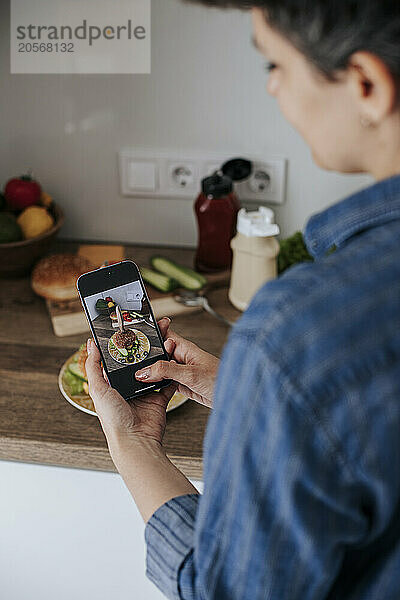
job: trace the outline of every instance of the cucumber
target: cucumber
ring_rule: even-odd
[[[194,270],[190,268],[179,265],[178,265],[180,269],[181,269],[189,275],[194,276],[198,279],[198,281],[202,283],[203,286],[207,284],[208,282],[206,278],[202,275]]]
[[[85,372],[78,362],[73,362],[69,364],[68,369],[71,373],[80,379],[87,382],[87,378]]]
[[[140,269],[143,280],[151,285],[158,290],[162,292],[169,292],[173,290],[178,287],[178,282],[172,278],[168,276],[154,271],[145,267],[141,267]]]
[[[81,394],[84,390],[84,386],[86,382],[74,375],[67,369],[65,372],[63,379],[64,384],[67,388],[70,394],[73,396]]]
[[[170,277],[176,280],[180,286],[193,291],[201,289],[207,281],[204,277],[192,269],[178,265],[171,260],[160,256],[153,256],[150,261],[153,268]]]

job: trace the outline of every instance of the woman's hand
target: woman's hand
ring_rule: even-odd
[[[198,492],[188,480],[170,461],[161,445],[166,423],[166,407],[177,386],[173,384],[157,393],[152,393],[132,401],[127,401],[105,381],[101,367],[99,350],[92,340],[87,340],[88,354],[86,365],[90,394],[94,402],[96,411],[107,439],[110,454],[115,465],[131,493],[146,523],[152,514],[163,504],[174,497]],[[162,332],[169,328],[169,320],[160,320],[159,325]],[[174,344],[167,340],[166,347],[168,354]]]
[[[135,376],[138,381],[155,382],[165,379],[173,379],[177,384],[177,390],[192,399],[208,407],[212,407],[214,386],[219,365],[219,359],[201,349],[196,345],[180,336],[169,328],[170,320],[164,317],[159,323],[160,330],[165,340],[165,348],[172,358],[170,362],[161,360],[148,367],[136,372]]]
[[[94,403],[96,411],[109,444],[120,438],[140,437],[154,440],[161,445],[166,425],[166,406],[176,390],[176,385],[172,384],[159,392],[155,392],[131,401],[127,401],[105,380],[100,363],[101,357],[98,349],[93,340],[88,340],[87,344],[88,354],[86,365],[89,387],[89,393]],[[161,320],[158,325],[163,325]]]

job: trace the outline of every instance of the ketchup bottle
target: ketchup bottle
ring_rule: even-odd
[[[229,269],[232,263],[232,251],[230,242],[236,231],[236,221],[240,205],[236,195],[233,190],[233,183],[231,178],[218,171],[212,175],[202,180],[202,191],[196,199],[194,208],[197,219],[198,231],[198,245],[195,260],[195,269],[201,272],[214,272]]]

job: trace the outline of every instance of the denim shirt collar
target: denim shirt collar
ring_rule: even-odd
[[[351,237],[363,230],[400,218],[400,175],[394,175],[349,196],[323,211],[312,216],[307,223],[304,233],[304,238],[308,251],[315,259],[324,255],[333,247],[338,247]]]

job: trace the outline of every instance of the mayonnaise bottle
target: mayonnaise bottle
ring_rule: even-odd
[[[248,211],[243,208],[239,211],[237,221],[237,233],[231,241],[231,247],[233,251],[233,259],[229,293],[228,297],[232,304],[240,311],[246,310],[252,298],[259,288],[267,281],[277,277],[277,258],[280,247],[276,237],[280,231],[278,225],[274,223],[274,214],[271,209],[261,206],[258,210]]]

